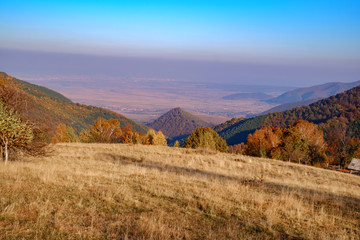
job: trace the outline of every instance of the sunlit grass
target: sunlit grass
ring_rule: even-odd
[[[60,144],[51,146],[52,154],[44,158],[25,159],[21,162],[11,162],[6,166],[0,163],[0,236],[4,239],[70,239],[208,239],[359,239],[360,231],[360,178],[357,176],[273,160],[195,150],[152,146],[113,144]]]

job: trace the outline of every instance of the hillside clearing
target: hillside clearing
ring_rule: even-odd
[[[275,239],[360,239],[360,178],[357,176],[273,160],[195,150],[154,146],[115,144],[78,144],[59,144],[49,146],[49,157],[25,159],[21,162],[12,162],[7,165],[0,163],[0,238],[5,239],[105,239]]]

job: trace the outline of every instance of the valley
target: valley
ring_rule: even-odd
[[[150,122],[169,110],[176,107],[181,107],[188,111],[202,115],[211,115],[210,119],[215,117],[214,123],[222,122],[232,117],[238,117],[257,114],[277,105],[278,104],[271,104],[255,99],[227,100],[223,98],[224,96],[241,91],[264,91],[275,96],[290,88],[283,87],[255,86],[236,84],[231,85],[207,84],[180,81],[173,79],[123,78],[103,76],[95,77],[68,76],[64,77],[56,77],[52,76],[42,77],[37,77],[19,74],[19,78],[37,84],[53,89],[61,93],[75,102],[102,107],[112,110],[141,123],[145,123]]]
[[[108,239],[131,240],[278,240],[360,240],[360,22],[360,1],[273,1],[191,1],[187,0],[155,1],[16,1],[1,1],[0,74],[0,240],[68,240],[98,240]]]

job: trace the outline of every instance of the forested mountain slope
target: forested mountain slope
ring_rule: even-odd
[[[323,99],[304,107],[298,107],[282,112],[271,113],[243,120],[234,124],[228,124],[227,128],[219,130],[219,134],[231,145],[237,144],[246,141],[248,134],[264,126],[274,126],[285,127],[301,119],[318,124],[323,123],[323,124],[332,119],[343,119],[342,123],[346,124],[349,129],[349,132],[356,132],[360,126],[360,85],[347,91],[328,98]]]
[[[23,118],[30,121],[38,127],[46,130],[50,136],[54,132],[58,124],[63,123],[74,128],[78,131],[88,128],[99,116],[103,117],[107,119],[112,118],[119,120],[121,126],[132,125],[134,130],[145,133],[148,128],[133,121],[117,113],[110,110],[98,107],[74,103],[69,99],[59,93],[44,87],[29,83],[15,78],[1,71],[0,76],[0,99],[8,105],[14,105],[15,108]],[[19,104],[14,103],[14,99],[16,99],[19,103]]]

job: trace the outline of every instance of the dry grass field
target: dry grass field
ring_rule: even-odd
[[[114,144],[82,144],[57,144],[49,147],[49,156],[38,158],[27,158],[20,162],[11,162],[6,166],[0,162],[0,239],[7,239],[360,239],[360,177],[352,175],[278,161],[204,151],[153,146]]]

